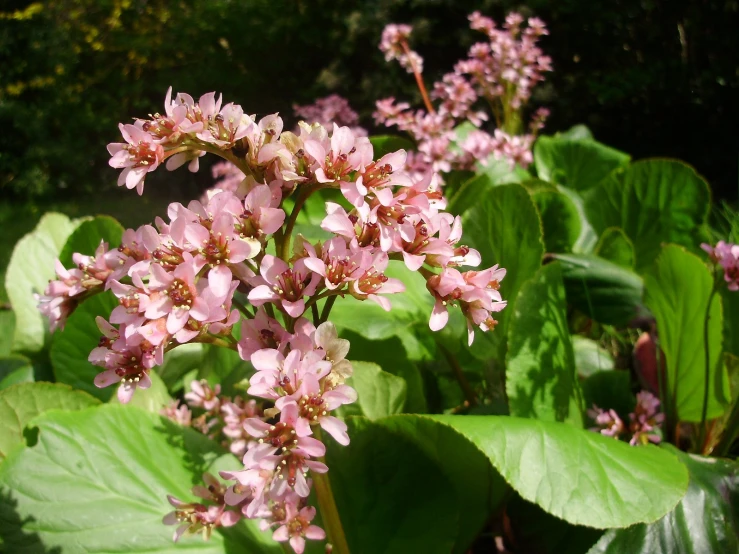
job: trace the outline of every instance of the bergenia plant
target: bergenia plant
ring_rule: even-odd
[[[334,411],[357,400],[357,392],[345,382],[352,374],[348,340],[340,339],[329,315],[336,299],[350,296],[391,310],[391,296],[404,290],[403,282],[384,273],[392,259],[423,275],[435,302],[429,325],[435,331],[446,326],[449,309],[459,309],[467,321],[470,345],[476,331],[488,332],[496,326],[495,314],[507,305],[497,289],[506,272],[503,268],[471,269],[482,262],[478,252],[462,244],[462,220],[447,212],[437,176],[430,167],[421,175],[405,172],[407,153],[402,150],[375,157],[371,142],[345,126],[300,123],[297,132],[284,131],[282,119],[275,113],[259,119],[210,92],[196,101],[190,95],[167,93],[163,112],[119,127],[124,141],[108,145],[111,166],[123,169],[118,183],[143,194],[147,174],[162,165],[171,170],[185,163],[194,172],[203,153],[217,154],[240,171],[230,182],[187,204],[171,203],[164,218],[125,233],[121,246],[110,250],[103,242],[93,256],[75,255],[76,268],[57,267],[57,277],[38,298],[40,310],[49,317],[51,329],[61,328],[80,301],[110,289],[119,302],[108,319],[98,318],[101,340],[88,359],[102,369],[95,379],[96,387],[118,386],[118,399],[124,403],[151,386],[150,371],[163,363],[166,353],[186,343],[205,343],[237,351],[244,361],[243,378],[248,378],[247,398],[227,398],[204,382],[193,382],[186,399],[191,408],[203,412],[195,418],[187,407],[174,404],[166,410],[167,415],[229,445],[244,461],[242,470],[220,473],[230,484],[226,488],[212,475],[195,491],[208,505],[169,498],[175,509],[164,521],[176,525],[175,540],[184,532],[210,534],[213,528],[233,525],[242,517],[260,519],[276,541],[288,541],[295,553],[303,553],[306,540],[324,540],[325,531],[311,523],[317,511],[308,502],[314,483],[331,545],[340,547],[344,539],[326,476],[325,440],[349,445],[347,426]],[[342,196],[325,204],[326,215],[320,225],[332,238],[315,242],[295,233],[296,220],[309,197],[332,188]]]
[[[541,108],[532,115],[526,131],[523,124],[523,111],[531,97],[534,87],[544,79],[544,74],[552,69],[550,60],[537,45],[539,38],[549,33],[545,25],[539,18],[530,18],[525,22],[523,17],[515,12],[508,15],[502,28],[498,28],[492,19],[475,12],[469,16],[471,29],[485,33],[487,40],[473,44],[467,58],[455,63],[454,70],[433,84],[430,95],[423,81],[423,58],[408,46],[413,27],[406,25],[390,24],[383,31],[380,47],[387,61],[395,60],[410,73],[414,74],[426,109],[415,110],[407,102],[398,102],[392,97],[377,101],[375,116],[376,123],[408,132],[418,145],[418,151],[407,158],[409,170],[423,173],[430,167],[439,172],[474,169],[477,163],[486,164],[489,158],[504,159],[513,165],[528,166],[533,160],[531,150],[534,141],[548,115],[548,110]],[[454,130],[465,121],[475,129],[462,136]],[[491,113],[495,127],[492,134],[483,128]]]

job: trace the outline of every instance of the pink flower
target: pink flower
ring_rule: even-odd
[[[412,32],[412,28],[410,25],[398,24],[388,24],[383,31],[379,48],[385,55],[386,61],[396,60],[410,73],[417,72],[422,74],[423,68],[423,59],[415,52],[409,49],[407,43],[409,37]]]
[[[661,439],[660,427],[664,420],[664,414],[658,412],[660,402],[658,398],[648,391],[642,391],[636,394],[637,402],[634,412],[629,414],[630,423],[629,430],[633,435],[630,441],[631,445],[654,443],[659,443]]]
[[[292,269],[281,259],[271,255],[265,255],[260,266],[260,276],[253,279],[254,288],[248,295],[249,301],[255,306],[260,306],[267,302],[279,303],[288,315],[292,317],[299,317],[305,311],[305,302],[304,297],[313,295],[322,276],[310,271],[302,258],[295,262]]]
[[[323,529],[309,523],[314,519],[316,512],[315,507],[304,507],[298,511],[296,503],[286,502],[285,507],[286,512],[285,523],[275,530],[272,538],[276,541],[281,542],[288,541],[296,554],[303,554],[305,547],[305,543],[306,539],[315,540],[321,540],[325,539],[326,535]]]
[[[359,122],[359,116],[350,106],[346,99],[336,94],[332,94],[326,97],[317,99],[314,104],[302,106],[294,104],[293,109],[296,116],[303,118],[309,123],[317,123],[323,126],[329,126],[335,123],[340,126],[346,126],[350,127],[355,136],[367,136],[367,130],[357,126]]]
[[[324,283],[327,289],[334,290],[357,279],[365,272],[371,261],[370,251],[360,248],[354,240],[351,248],[347,248],[346,241],[340,237],[334,237],[321,246],[320,258],[314,249],[309,243],[306,247],[309,253],[309,257],[303,258],[306,267],[324,278]]]
[[[724,279],[727,284],[728,290],[733,291],[739,290],[739,245],[727,243],[723,241],[719,241],[715,248],[705,243],[701,244],[701,248],[709,254],[713,262],[720,264],[724,271]]]
[[[590,429],[592,431],[599,432],[604,435],[612,437],[617,439],[624,432],[624,424],[616,412],[612,409],[605,411],[593,404],[593,408],[587,411],[589,417],[594,420],[596,426]]]
[[[144,353],[139,347],[134,347],[120,352],[112,351],[105,359],[104,366],[110,368],[96,375],[94,382],[98,388],[104,388],[115,383],[120,383],[117,395],[120,402],[125,404],[130,401],[137,388],[148,389],[151,385],[151,381],[148,375],[148,364],[151,368],[151,363],[145,359]]]
[[[366,137],[356,137],[348,127],[340,127],[334,124],[330,142],[312,139],[304,141],[304,149],[315,161],[313,170],[317,181],[321,183],[327,183],[343,180],[349,173],[363,168],[372,161],[372,145]]]
[[[360,300],[368,299],[380,305],[385,311],[389,311],[391,306],[389,300],[379,295],[382,294],[393,294],[405,291],[405,287],[401,280],[393,278],[387,277],[384,272],[389,262],[389,259],[386,253],[380,251],[375,254],[369,266],[363,275],[351,284],[350,293],[356,298]]]
[[[162,146],[156,143],[151,135],[135,125],[126,125],[120,124],[119,128],[126,143],[110,143],[107,148],[112,157],[108,162],[111,167],[124,169],[118,179],[118,186],[125,185],[129,189],[136,188],[139,195],[143,193],[145,174],[155,170],[164,159],[164,151]]]

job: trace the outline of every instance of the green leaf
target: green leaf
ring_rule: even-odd
[[[388,153],[394,152],[401,149],[408,151],[415,149],[415,144],[409,139],[404,137],[389,135],[377,135],[369,138],[374,150],[374,159],[378,159]]]
[[[0,391],[0,421],[4,422],[0,430],[0,460],[4,459],[15,445],[23,444],[23,430],[30,420],[42,413],[50,409],[77,410],[99,404],[97,399],[81,391],[76,391],[67,385],[40,382],[36,383],[22,383]]]
[[[189,383],[184,383],[183,378],[190,372],[200,367],[203,359],[203,345],[199,343],[189,343],[180,345],[165,354],[164,361],[161,367],[157,368],[158,373],[168,390],[174,393],[184,389],[189,389]]]
[[[350,331],[345,331],[340,335],[351,342],[349,357],[353,359],[367,361],[375,363],[388,372],[404,379],[406,386],[406,398],[404,411],[411,413],[424,413],[428,410],[425,396],[423,378],[419,369],[409,358],[404,346],[398,337],[391,337],[387,339],[375,341],[366,339],[357,333]]]
[[[59,256],[61,263],[67,268],[75,266],[72,257],[75,252],[87,255],[93,255],[102,240],[107,243],[109,248],[114,248],[120,245],[124,229],[112,216],[100,215],[83,222],[74,230],[65,243]]]
[[[486,454],[493,466],[523,498],[538,505],[547,512],[570,523],[597,528],[625,527],[642,522],[653,522],[671,510],[684,495],[689,482],[686,468],[670,453],[651,445],[636,448],[596,433],[578,429],[566,424],[504,416],[430,416],[455,428]]]
[[[649,525],[641,524],[625,529],[607,531],[600,541],[587,554],[671,554],[678,553],[701,554],[722,554],[739,551],[739,514],[736,509],[739,504],[739,464],[728,460],[705,458],[683,453],[673,447],[669,449],[686,465],[690,474],[690,483],[687,493],[674,510],[658,521]]]
[[[566,131],[560,132],[555,133],[555,138],[559,138],[573,140],[585,140],[594,138],[591,131],[586,125],[582,124],[576,124]]]
[[[658,256],[662,243],[677,243],[697,251],[699,243],[699,227],[705,223],[710,203],[710,191],[707,183],[693,168],[681,162],[670,160],[647,160],[634,163],[627,168],[615,171],[597,187],[589,191],[585,201],[585,208],[589,220],[599,234],[611,227],[620,227],[632,242],[635,249],[635,267],[641,274],[650,267]]]
[[[706,365],[705,358],[704,325],[708,303],[712,288],[712,274],[700,258],[675,245],[667,245],[662,251],[653,270],[645,278],[645,303],[656,317],[661,347],[665,355],[669,393],[680,420],[696,422],[701,421]],[[712,419],[723,414],[730,397],[728,375],[722,361],[722,312],[720,296],[714,295],[711,303],[708,329],[709,369],[708,418]]]
[[[580,191],[594,187],[615,169],[627,165],[630,159],[629,155],[590,139],[569,139],[556,137],[540,136],[534,146],[534,161],[538,177],[544,180],[562,185]]]
[[[634,246],[622,229],[615,227],[611,227],[604,230],[599,239],[593,253],[605,259],[630,270],[634,269]]]
[[[509,490],[508,486],[499,474],[493,471],[485,455],[468,440],[450,427],[428,418],[415,416],[396,416],[378,420],[379,424],[409,440],[418,447],[437,464],[451,484],[456,496],[456,505],[460,515],[458,532],[453,552],[459,554],[466,553],[493,511],[499,510]]]
[[[642,302],[643,286],[642,278],[635,273],[597,256],[584,254],[557,254],[552,256],[561,264],[564,283],[568,302],[591,318],[603,324],[618,326],[624,326],[636,317],[641,317],[648,313]]]
[[[636,399],[631,389],[631,379],[628,371],[617,370],[593,374],[583,382],[582,387],[587,407],[592,408],[594,404],[604,410],[612,409],[616,411],[621,419],[625,422],[629,422],[629,414],[635,411]]]
[[[725,286],[720,286],[720,292],[722,301],[724,317],[724,327],[723,331],[724,345],[723,350],[739,357],[739,294],[735,291],[731,291]]]
[[[497,264],[507,269],[507,274],[501,285],[500,291],[503,299],[508,301],[508,306],[495,317],[500,322],[493,333],[477,333],[474,349],[484,348],[486,342],[491,343],[492,350],[498,352],[497,359],[503,359],[504,355],[508,321],[515,306],[516,297],[523,283],[535,274],[540,265],[544,249],[541,226],[538,214],[530,196],[521,185],[513,184],[496,187],[486,196],[478,198],[475,206],[466,213],[464,219],[464,239],[481,252],[483,268]],[[489,357],[490,352],[482,352],[483,359]]]
[[[331,440],[327,441],[327,464],[330,468],[329,476],[344,530],[352,554],[406,554],[413,552],[428,554],[447,554],[452,551],[458,532],[459,515],[456,508],[457,500],[456,491],[440,466],[413,441],[379,423],[360,418],[351,418],[347,421],[351,443],[345,448]]]
[[[0,390],[5,389],[15,384],[34,381],[34,371],[32,363],[28,358],[18,355],[12,355],[0,358]]]
[[[112,311],[118,304],[116,299],[109,291],[92,297],[84,301],[69,318],[63,330],[55,333],[52,342],[50,356],[56,380],[87,392],[105,402],[116,393],[116,385],[100,389],[95,386],[94,377],[104,369],[88,363],[88,356],[93,349],[98,346],[101,335],[95,320],[96,316],[101,316],[108,319]]]
[[[278,553],[282,550],[270,540],[269,533],[260,533],[254,523],[241,523],[228,534],[216,532],[207,544],[199,537],[185,537],[177,547],[172,542],[173,528],[162,525],[162,517],[173,510],[165,496],[169,494],[186,501],[195,500],[189,489],[200,481],[202,472],[239,467],[232,456],[220,457],[219,447],[197,432],[177,425],[164,418],[132,407],[106,405],[77,412],[50,412],[33,420],[39,431],[36,446],[14,450],[0,469],[0,532],[8,549],[17,554],[43,551],[102,553],[120,552],[159,553],[185,551],[216,554],[224,551]]]
[[[588,253],[592,252],[597,243],[598,237],[588,219],[585,212],[584,201],[580,193],[572,189],[562,186],[557,186],[557,190],[567,196],[573,203],[577,210],[581,224],[581,231],[579,236],[572,249],[575,253]]]
[[[15,313],[10,309],[0,308],[0,329],[2,329],[2,333],[0,333],[0,356],[6,356],[10,354],[12,350],[13,338],[15,330]]]
[[[506,363],[506,389],[511,415],[535,418],[548,421],[564,421],[582,428],[582,397],[576,375],[574,355],[567,323],[565,293],[558,264],[549,264],[539,269],[536,275],[521,288],[510,322]]]
[[[13,350],[23,352],[37,352],[43,348],[48,331],[48,323],[38,310],[34,293],[43,293],[50,279],[55,278],[55,261],[66,239],[74,229],[77,224],[64,215],[56,213],[47,213],[41,219],[34,231],[26,235],[16,244],[7,269],[5,285],[9,299],[15,313],[16,323],[13,337]]]
[[[507,161],[490,159],[486,166],[479,167],[478,174],[463,183],[457,192],[451,199],[448,206],[448,212],[457,215],[462,215],[471,207],[478,203],[480,199],[489,195],[493,188],[503,184],[518,183],[525,179],[516,169],[512,169]]]
[[[402,412],[406,401],[406,382],[401,378],[382,370],[377,364],[359,361],[352,361],[354,372],[353,376],[347,380],[347,384],[355,388],[358,394],[358,404],[361,414],[372,420]]]
[[[251,375],[252,369],[250,364],[241,359],[237,351],[221,347],[210,345],[203,345],[203,355],[198,376],[199,379],[206,379],[211,385],[220,384],[223,394],[229,395],[235,392],[235,385],[247,378]],[[189,390],[189,383],[184,386]]]
[[[596,373],[604,371],[609,371],[614,369],[614,362],[613,358],[609,352],[598,345],[596,341],[578,335],[574,335],[572,340],[575,358],[575,364],[579,377],[587,377]]]
[[[546,191],[542,190],[535,192],[532,196],[540,215],[544,233],[544,241],[547,252],[571,252],[573,247],[581,233],[582,227],[580,216],[576,206],[568,196],[555,190]]]
[[[525,501],[519,495],[515,495],[506,505],[506,514],[510,527],[510,532],[517,551],[540,554],[583,554],[598,541],[604,531],[581,526],[572,525],[545,512],[535,504]]]

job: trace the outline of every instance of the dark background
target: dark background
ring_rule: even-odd
[[[735,201],[738,193],[736,128],[739,114],[739,1],[660,0],[530,0],[526,3],[486,0],[332,0],[50,0],[43,2],[3,0],[0,11],[0,189],[4,200],[44,207],[61,201],[70,207],[98,202],[97,211],[119,212],[124,223],[134,224],[147,209],[133,207],[128,215],[121,190],[112,192],[117,172],[107,166],[106,144],[119,139],[117,123],[161,109],[168,85],[196,96],[211,90],[223,91],[225,101],[239,102],[248,113],[265,114],[280,111],[292,125],[292,103],[308,103],[333,91],[345,96],[360,113],[363,125],[371,128],[374,100],[388,96],[419,100],[412,77],[395,65],[386,64],[376,45],[387,22],[408,22],[416,27],[412,46],[425,58],[427,84],[448,70],[482,34],[469,30],[466,16],[476,8],[500,22],[512,8],[544,19],[551,33],[541,41],[544,51],[553,58],[554,71],[537,91],[530,107],[547,106],[553,113],[544,132],[551,133],[584,122],[599,140],[638,157],[666,156],[680,158],[695,166],[712,184],[717,198]],[[165,170],[147,179],[148,203],[195,196],[212,181],[207,170],[193,176],[183,169],[169,175]]]

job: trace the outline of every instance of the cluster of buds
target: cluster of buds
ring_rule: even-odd
[[[479,266],[480,253],[461,244],[462,220],[448,213],[435,175],[429,170],[419,178],[405,172],[406,152],[401,150],[375,160],[371,142],[346,127],[301,123],[296,132],[282,132],[283,122],[275,113],[258,121],[234,104],[223,105],[213,92],[196,101],[186,94],[168,92],[163,114],[120,127],[126,142],[109,145],[112,165],[123,168],[121,183],[142,192],[146,174],[164,161],[169,170],[188,162],[190,170],[197,170],[199,156],[209,151],[232,163],[244,176],[236,186],[211,191],[202,201],[170,204],[166,218],[125,233],[120,248],[109,250],[102,244],[94,258],[75,256],[79,269],[58,268],[60,277],[40,300],[41,309],[53,316],[52,327],[61,326],[71,309],[59,307],[75,297],[109,289],[119,301],[108,320],[97,318],[103,337],[88,359],[104,369],[94,380],[99,388],[119,382],[118,399],[127,403],[137,389],[151,386],[149,372],[163,361],[165,352],[191,341],[235,349],[255,370],[246,394],[260,401],[219,398],[220,391],[197,381],[185,400],[203,413],[195,419],[189,409],[171,405],[167,414],[204,432],[225,434],[233,451],[243,455],[244,470],[222,475],[236,482],[222,495],[226,505],[238,507],[245,517],[262,519],[266,528],[275,526],[274,540],[287,540],[299,554],[307,539],[323,538],[323,532],[310,524],[315,511],[306,505],[313,476],[329,470],[321,460],[325,452],[322,430],[344,446],[349,443],[346,425],[331,412],[356,400],[356,392],[344,382],[353,371],[346,357],[349,346],[327,319],[336,296],[372,301],[389,311],[388,296],[405,290],[402,282],[384,274],[391,258],[424,275],[436,303],[429,324],[434,331],[444,326],[448,306],[458,306],[467,319],[471,342],[475,329],[490,330],[496,324],[491,315],[505,306],[497,287],[506,272],[496,266],[482,271],[460,271],[460,266]],[[332,238],[313,242],[293,233],[297,217],[309,196],[323,189],[336,189],[343,197],[340,202],[326,202],[326,216],[320,225]],[[229,523],[234,516],[193,505],[176,505],[175,519],[196,529]],[[241,337],[233,336],[233,327],[241,321]]]
[[[701,244],[701,248],[708,253],[712,261],[722,267],[724,274],[724,279],[727,284],[728,290],[733,291],[739,290],[739,245],[719,241],[715,247],[705,243]]]
[[[407,40],[413,28],[407,25],[387,25],[380,46],[388,61],[396,59],[415,76],[425,103],[425,110],[413,110],[409,104],[390,98],[377,101],[374,115],[376,123],[395,127],[410,134],[418,144],[418,152],[408,160],[408,169],[422,172],[429,167],[438,172],[474,169],[476,163],[486,164],[490,158],[507,160],[511,165],[528,166],[533,160],[531,152],[532,145],[548,114],[548,109],[539,109],[532,116],[527,133],[522,134],[521,111],[529,100],[534,86],[544,80],[544,73],[551,70],[551,61],[536,44],[540,36],[547,34],[546,26],[537,18],[529,19],[524,29],[521,15],[513,12],[507,16],[503,29],[497,29],[494,21],[476,12],[470,15],[471,28],[486,33],[488,41],[474,44],[470,49],[468,58],[457,62],[453,71],[434,84],[431,95],[427,95],[421,74],[421,62],[411,62],[421,57],[409,49]],[[475,130],[464,137],[457,136],[455,128],[464,121],[479,128],[488,118],[487,112],[475,108],[483,99],[491,109],[497,127],[492,134],[480,129]],[[438,100],[438,106],[434,107],[432,100]]]
[[[637,402],[634,412],[629,414],[629,424],[628,429],[614,409],[604,410],[595,405],[587,413],[596,425],[589,430],[618,439],[628,432],[630,436],[629,444],[633,446],[651,443],[659,443],[661,439],[661,426],[664,421],[664,414],[658,412],[660,404],[659,399],[649,392],[643,390],[636,395]]]
[[[293,110],[295,115],[310,124],[317,123],[324,126],[331,126],[334,122],[339,126],[348,126],[356,136],[367,136],[367,131],[363,128],[359,126],[359,115],[351,107],[348,100],[337,94],[332,94],[318,99],[312,104],[302,106],[297,104],[293,105]]]

